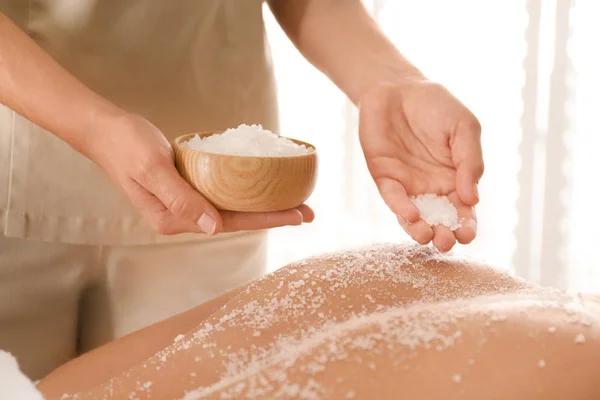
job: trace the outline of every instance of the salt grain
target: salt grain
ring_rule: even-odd
[[[462,380],[462,378],[460,374],[455,374],[454,376],[453,374],[452,380],[456,383],[460,383]]]
[[[575,338],[575,343],[579,344],[583,344],[585,342],[585,338],[583,334],[578,334]]]
[[[460,225],[456,207],[450,202],[446,196],[440,196],[433,194],[422,194],[415,197],[411,197],[411,200],[419,210],[421,218],[429,225],[432,226],[442,225],[454,230],[459,228],[462,226]]]
[[[174,340],[175,344],[176,343],[180,341],[186,337],[182,334],[179,334]]]
[[[297,144],[289,139],[281,137],[268,130],[264,129],[261,125],[250,125],[242,124],[235,128],[231,128],[220,134],[215,134],[203,138],[197,135],[181,145],[199,151],[216,154],[224,154],[242,156],[279,157],[296,156],[311,153],[314,149],[306,146]]]
[[[546,364],[545,360],[539,360],[538,363],[538,367],[543,368],[547,365]]]

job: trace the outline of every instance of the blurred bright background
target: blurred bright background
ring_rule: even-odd
[[[600,1],[594,0],[519,0],[507,1],[454,0],[372,0],[365,3],[400,50],[429,77],[444,84],[474,112],[483,126],[483,144],[486,172],[480,186],[481,202],[477,209],[479,231],[477,240],[468,246],[457,246],[454,252],[470,255],[534,282],[572,290],[600,292],[600,261],[595,248],[599,236],[598,177],[600,170],[600,120],[597,116],[600,90],[600,50],[596,39],[600,37]],[[309,203],[316,210],[317,220],[310,225],[272,230],[270,238],[269,266],[274,270],[291,261],[318,253],[377,242],[410,240],[382,201],[367,171],[357,138],[357,110],[335,86],[302,58],[265,7],[265,17],[279,88],[281,134],[310,142],[318,147],[320,162],[318,185]]]

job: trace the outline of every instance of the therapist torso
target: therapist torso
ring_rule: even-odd
[[[213,237],[191,234],[172,237],[159,236],[98,167],[47,131],[8,108],[0,105],[0,322],[0,348],[14,353],[33,380],[82,351],[191,307],[265,272],[265,232],[222,234]],[[277,129],[275,86],[264,31],[261,0],[228,1],[194,0],[167,1],[161,0],[128,1],[114,0],[0,0],[0,11],[5,14],[68,71],[88,87],[125,110],[144,116],[161,130],[169,140],[188,132],[225,129],[243,123],[258,123],[273,131]]]

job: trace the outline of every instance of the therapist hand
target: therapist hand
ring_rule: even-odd
[[[368,167],[384,201],[397,216],[401,225],[414,240],[422,244],[432,242],[441,251],[449,251],[457,241],[463,244],[470,243],[476,236],[476,219],[473,208],[479,201],[477,185],[484,171],[480,139],[481,127],[475,116],[443,86],[426,80],[412,80],[379,85],[366,93],[360,101],[360,139]],[[448,228],[440,225],[432,228],[420,219],[419,211],[410,200],[408,196],[432,193],[446,196],[457,207],[459,218],[466,218],[459,229],[453,232]]]
[[[189,185],[179,174],[175,167],[173,149],[161,132],[147,120],[136,116],[127,116],[110,125],[103,135],[95,135],[88,145],[87,155],[100,166],[128,197],[158,233],[166,235],[190,232],[204,232],[210,234],[246,230],[259,230],[288,225],[299,225],[303,222],[311,222],[314,218],[314,213],[308,206],[303,205],[291,210],[268,213],[247,213],[223,211],[219,212],[214,206]]]

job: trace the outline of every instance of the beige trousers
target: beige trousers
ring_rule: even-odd
[[[204,239],[197,242],[115,247],[94,247],[32,241],[0,237],[0,348],[14,354],[26,374],[32,379],[39,379],[61,364],[83,352],[148,325],[189,309],[212,298],[225,291],[263,275],[266,267],[266,231],[232,235],[226,238]]]

